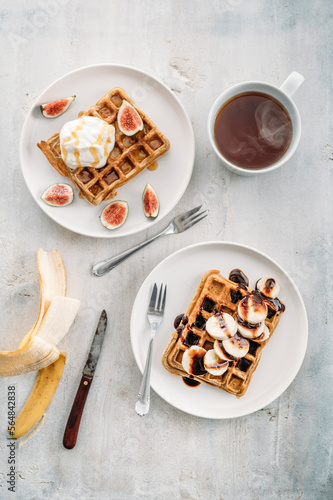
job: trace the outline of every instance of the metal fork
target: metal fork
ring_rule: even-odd
[[[151,238],[137,245],[132,248],[121,253],[116,256],[104,260],[96,264],[92,268],[92,273],[96,276],[101,277],[113,269],[119,264],[134,253],[158,238],[165,235],[180,233],[188,229],[199,222],[209,214],[205,211],[198,213],[202,206],[201,205],[174,218],[164,230]]]
[[[157,285],[154,283],[147,314],[151,329],[151,335],[147,355],[142,381],[140,387],[137,401],[135,407],[136,412],[139,416],[143,416],[148,413],[150,404],[150,378],[152,358],[154,337],[157,329],[163,319],[166,299],[167,286],[162,284],[161,283],[158,296],[157,295]]]

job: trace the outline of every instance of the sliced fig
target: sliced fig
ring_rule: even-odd
[[[159,210],[159,200],[157,195],[155,191],[151,185],[147,182],[142,196],[143,206],[144,213],[147,218],[155,218],[158,216]]]
[[[143,123],[141,118],[139,114],[133,106],[125,100],[123,100],[122,104],[118,111],[117,120],[120,131],[127,136],[131,136],[143,129]]]
[[[108,229],[112,230],[117,228],[123,225],[128,215],[128,205],[126,201],[117,200],[110,203],[104,208],[101,214],[100,219],[103,225]]]
[[[49,118],[55,118],[63,114],[70,106],[75,99],[76,97],[75,95],[70,97],[51,102],[43,104],[40,107],[42,113],[44,117]]]
[[[73,188],[69,184],[59,183],[58,184],[54,184],[48,187],[43,193],[41,197],[44,202],[51,206],[61,207],[66,206],[72,203],[74,198]]]

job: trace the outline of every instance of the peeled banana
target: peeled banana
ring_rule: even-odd
[[[65,355],[56,346],[69,330],[76,316],[80,304],[78,300],[66,297],[66,277],[65,270],[59,251],[46,252],[39,248],[37,255],[37,260],[40,282],[40,306],[37,319],[33,327],[23,339],[17,351],[0,351],[0,376],[8,376],[17,375],[39,370],[38,376],[33,389],[27,401],[16,420],[14,438],[19,438],[31,429],[43,415],[53,396],[62,374],[65,362]]]

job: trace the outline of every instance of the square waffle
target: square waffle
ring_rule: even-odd
[[[238,302],[246,295],[253,291],[249,288],[238,284],[225,278],[216,270],[210,270],[203,275],[196,293],[192,299],[189,306],[178,327],[174,333],[162,356],[162,365],[172,374],[192,379],[223,390],[238,397],[243,396],[248,388],[261,357],[262,351],[272,335],[281,317],[281,313],[284,309],[282,302],[263,298],[268,306],[268,312],[265,322],[270,332],[269,338],[265,341],[248,339],[250,344],[249,352],[243,357],[230,362],[227,371],[222,375],[216,376],[208,373],[198,376],[189,375],[182,366],[182,359],[184,351],[193,345],[197,345],[207,350],[213,349],[214,340],[205,329],[205,325],[208,318],[217,312],[225,312],[236,318],[237,314]]]
[[[117,189],[132,179],[142,171],[149,167],[153,168],[158,157],[166,153],[170,146],[169,140],[165,137],[145,113],[144,114],[121,88],[113,88],[93,106],[86,111],[79,113],[79,117],[84,115],[98,117],[115,126],[115,145],[108,158],[105,166],[99,169],[88,167],[68,168],[62,159],[60,148],[59,133],[55,134],[46,141],[42,141],[37,144],[53,167],[63,176],[67,176],[79,191],[79,195],[93,205],[98,205],[104,200],[114,198],[117,194]],[[143,122],[144,128],[132,136],[127,136],[120,131],[117,122],[117,113],[124,100],[128,101],[138,112]]]

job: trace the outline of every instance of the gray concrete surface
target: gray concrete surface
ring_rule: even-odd
[[[64,345],[71,357],[40,432],[17,451],[17,493],[7,492],[6,387],[15,383],[19,408],[23,404],[33,384],[34,375],[0,380],[0,499],[114,499],[311,500],[332,498],[333,479],[332,472],[332,274],[332,3],[328,0],[275,0],[175,1],[135,0],[87,2],[60,0],[6,2],[0,1],[1,22],[1,108],[0,265],[1,301],[0,348],[15,348],[37,314],[39,289],[35,260],[37,248],[60,249],[68,274],[68,294],[82,300],[82,311]],[[156,232],[156,227],[144,233],[111,241],[91,239],[70,232],[51,221],[35,204],[21,176],[19,157],[19,136],[27,112],[43,89],[64,74],[81,66],[109,62],[133,65],[157,76],[176,93],[190,116],[196,139],[196,158],[191,182],[173,215],[199,202],[211,209],[207,222],[184,234],[160,240],[101,280],[90,276],[91,263],[123,250]],[[309,343],[305,360],[295,380],[280,398],[262,410],[243,418],[224,421],[202,419],[180,412],[153,393],[151,414],[142,420],[133,411],[140,375],[130,347],[129,324],[132,305],[143,279],[164,258],[184,246],[206,240],[227,240],[249,244],[273,257],[292,275],[305,301],[309,319]],[[215,96],[232,83],[256,79],[280,85],[293,69],[303,74],[307,79],[294,98],[302,117],[303,132],[298,150],[287,166],[260,178],[249,179],[233,175],[219,165],[209,145],[206,129],[207,114]],[[87,351],[86,332],[92,332],[100,308],[108,305],[112,319],[112,334],[108,337],[81,426],[80,441],[72,452],[62,448],[62,435]]]

